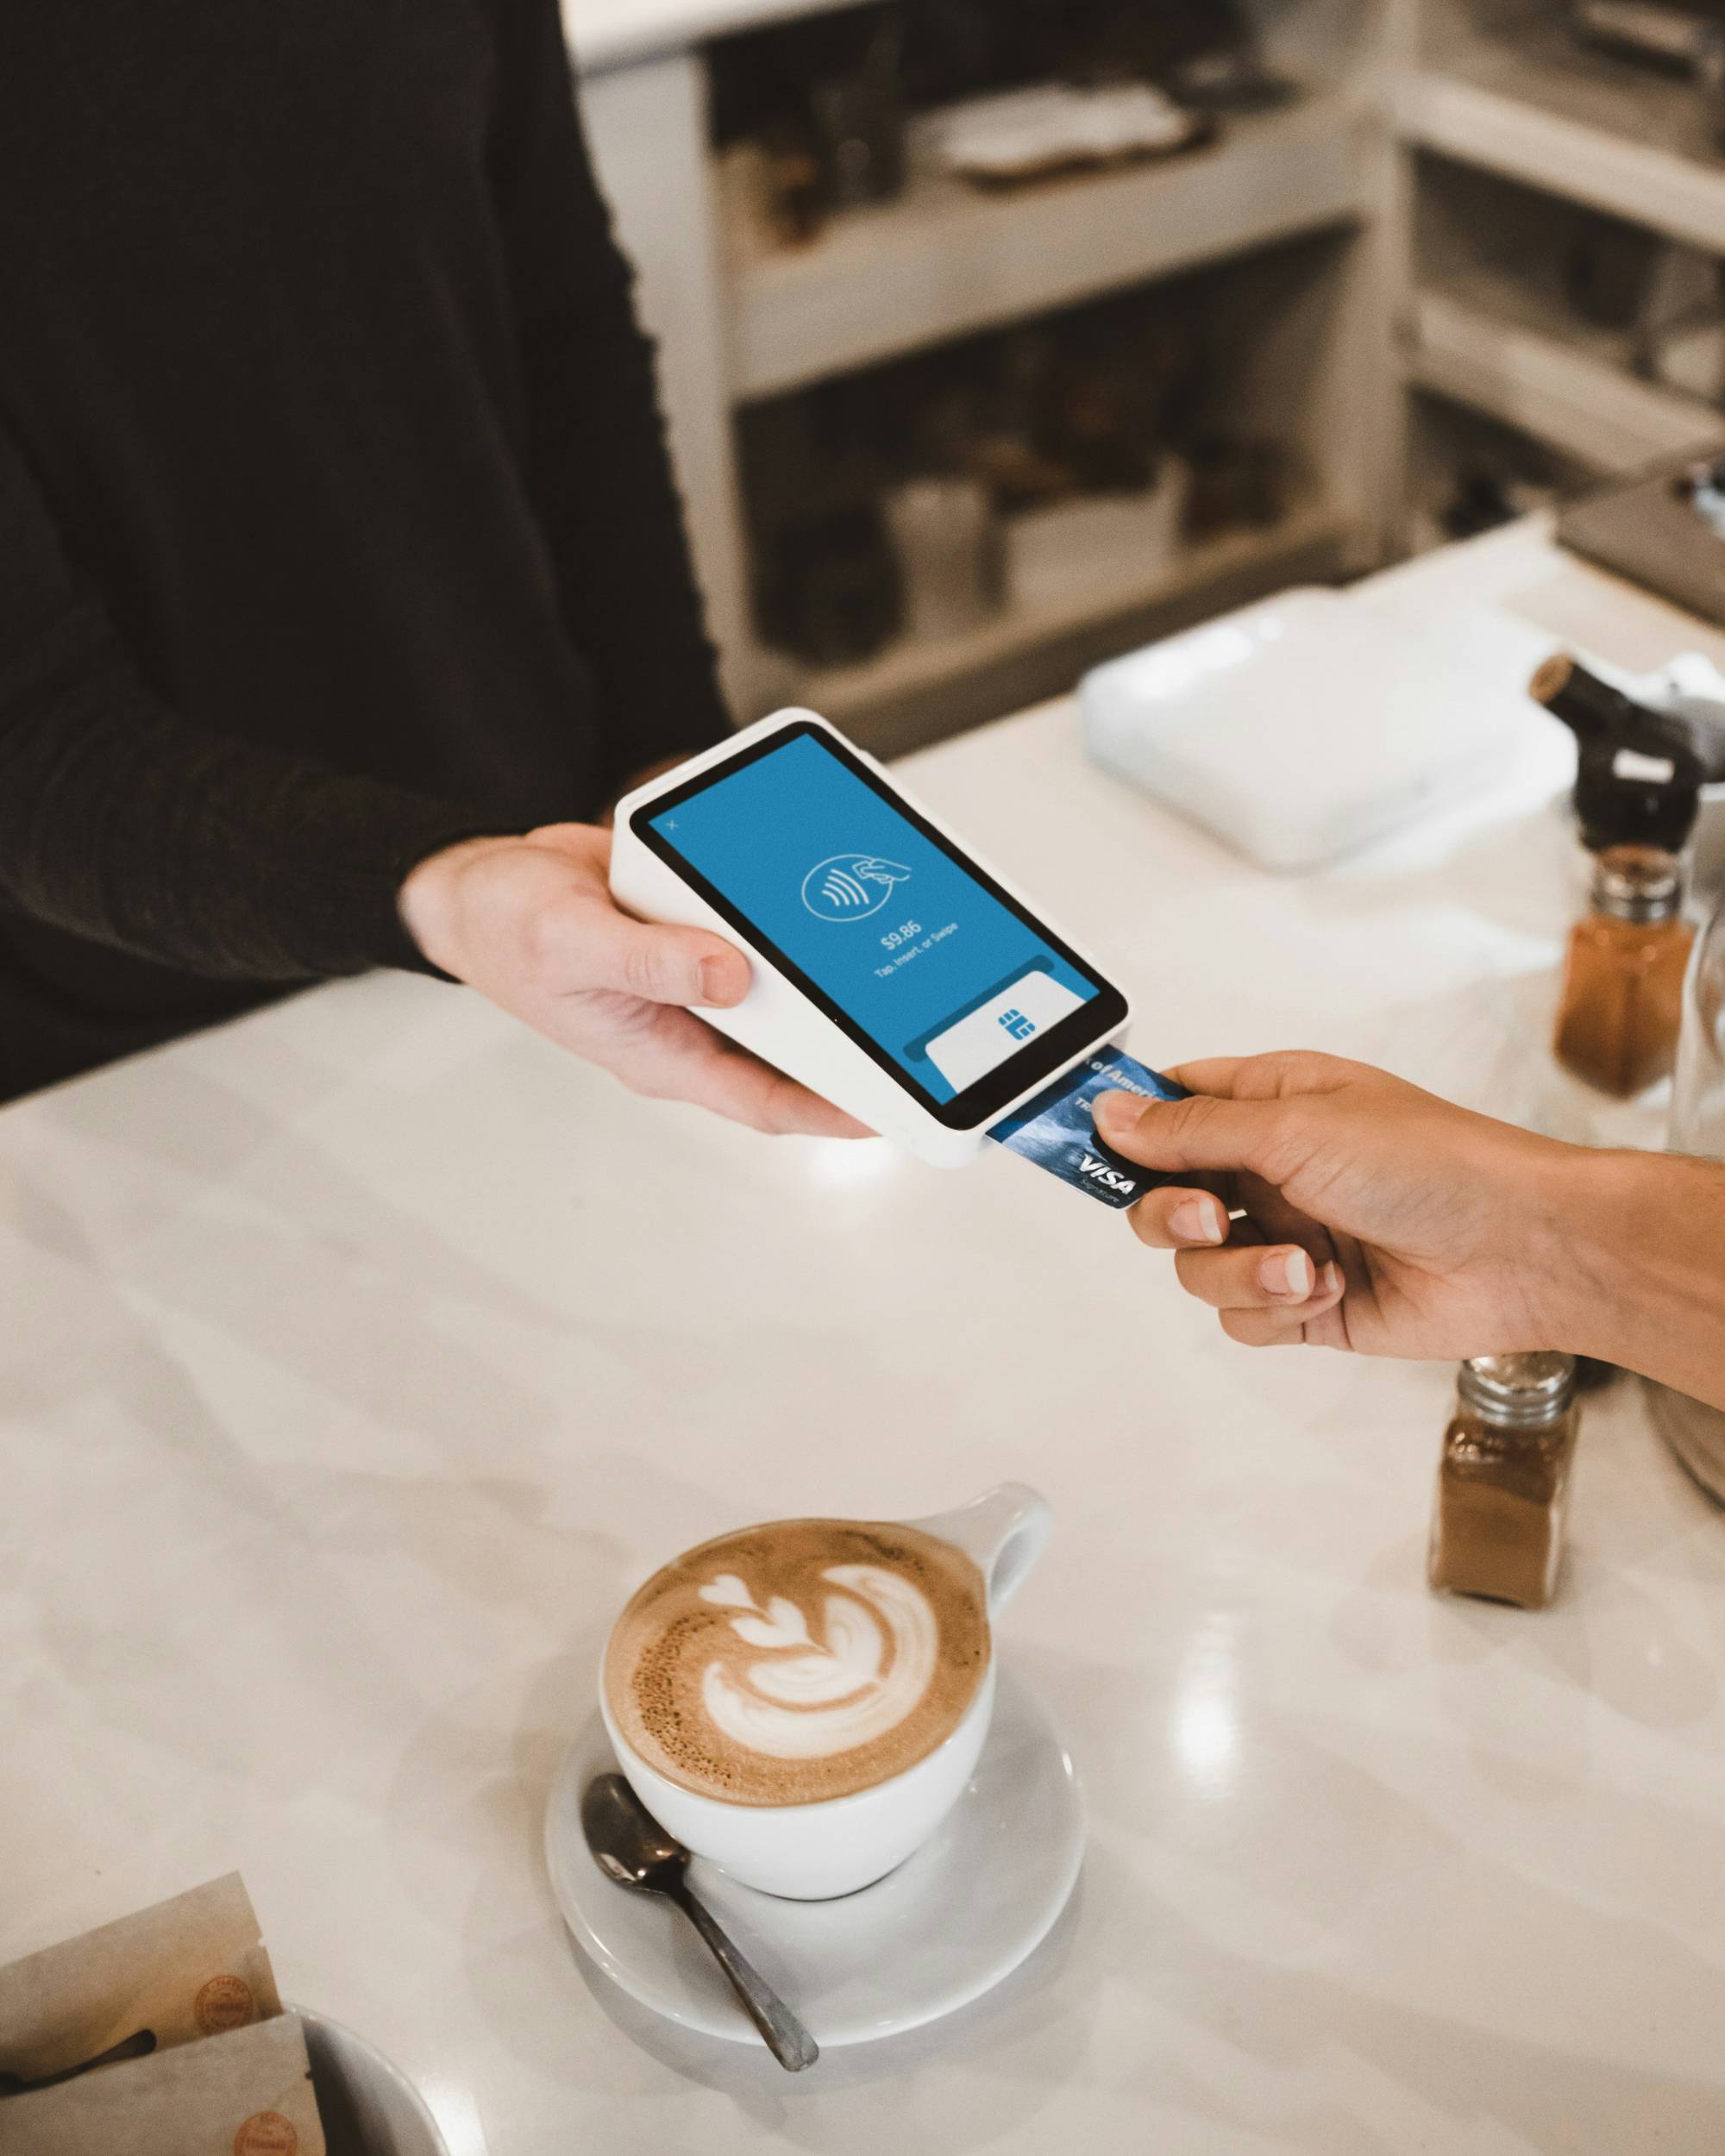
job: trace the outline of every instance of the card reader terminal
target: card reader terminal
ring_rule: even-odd
[[[1118,1034],[1129,1015],[1126,998],[1079,949],[878,765],[813,712],[791,709],[763,720],[626,795],[617,809],[610,881],[619,905],[643,919],[707,928],[741,945],[751,962],[752,986],[740,1006],[699,1015],[765,1060],[932,1163],[958,1167],[975,1157],[991,1126]]]

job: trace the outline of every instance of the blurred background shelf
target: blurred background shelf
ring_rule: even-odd
[[[1725,391],[1725,286],[1718,274],[1725,220],[1703,248],[1579,197],[1575,165],[1559,188],[1421,144],[1408,158],[1410,251],[1405,369],[1416,398],[1407,484],[1415,517],[1410,542],[1425,545],[1489,517],[1494,501],[1506,513],[1658,458],[1725,441],[1725,413],[1711,398]],[[1541,85],[1548,97],[1564,96],[1566,68],[1595,93],[1592,110],[1617,111],[1621,101],[1675,118],[1673,98],[1692,116],[1703,109],[1697,87],[1569,41],[1550,49],[1550,8],[1529,22],[1525,2],[1496,40],[1518,62],[1547,53]],[[1466,0],[1472,10],[1502,0]]]
[[[595,157],[639,274],[709,613],[739,719],[800,695],[887,750],[925,742],[1065,686],[1094,661],[1295,579],[1344,579],[1400,551],[1475,532],[1657,456],[1725,440],[1725,105],[1695,74],[1584,42],[1570,0],[1258,0],[1163,10],[1096,0],[1022,9],[959,0],[566,0],[577,47],[600,57],[582,86]],[[985,514],[1003,523],[1038,497],[1023,474],[1040,461],[1065,466],[1041,498],[1087,501],[1135,486],[1130,456],[1082,453],[1124,371],[1153,411],[1148,442],[1208,473],[1258,457],[1276,476],[1268,499],[1157,570],[1099,573],[1080,600],[1020,608],[944,641],[893,640],[897,625],[939,581],[887,516],[906,486],[956,475],[992,491]],[[935,116],[1009,86],[1054,82],[1109,12],[1132,39],[1209,33],[1255,56],[1264,95],[1221,97],[1213,145],[1113,170],[988,191],[935,169]],[[1123,368],[1082,317],[1134,307],[1148,324]],[[1016,76],[999,52],[1029,36],[1049,39]],[[863,58],[885,37],[885,91]],[[1189,521],[1215,532],[1214,488]],[[840,170],[855,150],[872,184]]]
[[[1555,9],[1510,11],[1494,28],[1469,16],[1446,11],[1433,23],[1421,65],[1403,78],[1395,103],[1405,139],[1698,245],[1717,247],[1725,235],[1725,163],[1710,146],[1694,84],[1580,46]]]
[[[762,398],[898,354],[1358,217],[1364,180],[1361,151],[1368,118],[1356,93],[1342,89],[1313,92],[1282,111],[1233,119],[1220,143],[1126,170],[990,193],[920,166],[900,200],[844,214],[809,245],[761,251],[745,233],[731,233],[731,388],[739,400]]]
[[[1233,530],[1185,545],[1176,561],[1148,575],[1125,570],[1078,598],[1057,605],[1013,609],[959,636],[932,642],[901,640],[864,664],[807,670],[794,682],[794,695],[844,726],[876,753],[892,753],[925,736],[929,710],[986,712],[1016,707],[1069,688],[1078,673],[1119,649],[1292,583],[1333,577],[1342,567],[1348,520],[1332,502],[1314,497],[1298,503],[1271,528]]]
[[[559,0],[566,38],[576,65],[584,70],[613,69],[673,55],[693,42],[788,19],[813,17],[854,4],[854,0]]]
[[[1421,289],[1414,294],[1410,378],[1418,385],[1515,427],[1594,472],[1610,472],[1725,436],[1725,414],[1630,374],[1628,339],[1616,333],[1581,329],[1512,278],[1483,271],[1446,287]]]

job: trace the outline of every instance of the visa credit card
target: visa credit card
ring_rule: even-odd
[[[1132,1205],[1148,1190],[1176,1178],[1144,1169],[1112,1151],[1098,1137],[1094,1120],[1095,1102],[1104,1092],[1126,1091],[1148,1100],[1170,1101],[1188,1097],[1186,1090],[1111,1045],[1085,1058],[1041,1093],[991,1128],[988,1136],[1091,1197],[1118,1209]]]

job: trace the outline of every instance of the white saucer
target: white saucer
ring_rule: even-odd
[[[1024,1682],[1002,1667],[993,1726],[974,1778],[933,1839],[890,1877],[856,1894],[825,1903],[782,1900],[737,1883],[698,1857],[690,1865],[691,1884],[825,2048],[859,2043],[910,2030],[969,2003],[1018,1968],[1047,1934],[1070,1896],[1080,1871],[1085,1833],[1082,1794],[1070,1758],[1043,1703]],[[579,1797],[589,1781],[616,1764],[597,1710],[566,1753],[552,1785],[546,1824],[546,1858],[558,1906],[578,1941],[620,1987],[648,2008],[701,2034],[751,2044],[760,2040],[685,1917],[659,1897],[618,1887],[598,1870],[580,1833]]]

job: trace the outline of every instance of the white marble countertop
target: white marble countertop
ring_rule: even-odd
[[[795,17],[813,16],[856,3],[856,0],[561,0],[567,39],[579,66],[590,69],[619,66],[687,47],[699,41]]]
[[[338,986],[0,1114],[0,1959],[240,1866],[289,1993],[366,2033],[421,2083],[461,2156],[1122,2151],[1201,2156],[1696,2153],[1725,2146],[1725,1525],[1661,1452],[1628,1385],[1588,1407],[1564,1598],[1543,1616],[1430,1598],[1423,1545],[1449,1371],[1233,1349],[1116,1219],[1005,1156],[950,1177],[863,1147],[759,1140],[689,1112],[638,1103],[455,989],[398,976]],[[1011,1476],[1043,1486],[1058,1513],[1055,1543],[1004,1626],[1003,1651],[1057,1706],[1088,1789],[1093,1836],[1079,1898],[1047,1945],[1000,1993],[910,2039],[835,2054],[794,2084],[751,2050],[684,2038],[629,2006],[574,1951],[551,1905],[538,1846],[547,1783],[592,1695],[596,1648],[625,1590],[657,1560],[724,1526],[770,1513],[919,1514]],[[1320,876],[1270,881],[1086,766],[1060,705],[924,755],[916,784],[1116,961],[1141,998],[1136,1045],[1151,1059],[1309,1044],[1371,1056],[1474,1096],[1538,1067],[1569,897],[1567,844],[1539,756],[1487,812]],[[1521,532],[1398,573],[1402,592],[1439,605],[1496,587],[1533,617],[1638,664],[1700,637]]]

